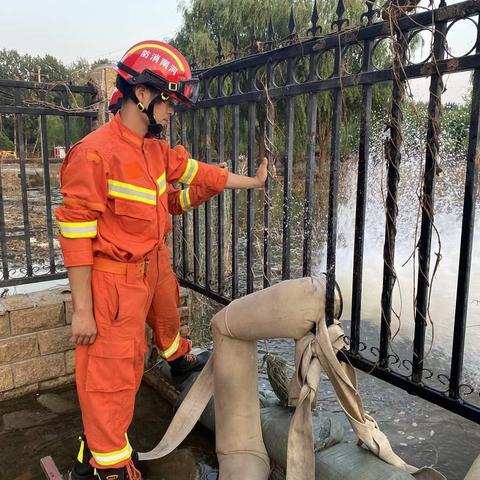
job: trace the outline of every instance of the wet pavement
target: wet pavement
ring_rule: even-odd
[[[0,403],[0,480],[39,480],[45,478],[40,468],[39,459],[50,454],[54,459],[61,472],[66,472],[72,465],[77,452],[78,444],[77,438],[82,427],[79,407],[74,387],[63,390],[35,395]],[[145,480],[213,480],[217,478],[217,463],[214,448],[214,435],[199,425],[187,438],[178,449],[166,458],[144,463],[142,469]],[[168,426],[173,413],[172,407],[160,398],[152,388],[143,384],[138,395],[133,425],[129,432],[129,438],[134,448],[144,452],[153,447],[158,441]]]

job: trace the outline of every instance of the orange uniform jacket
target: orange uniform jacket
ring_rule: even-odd
[[[168,219],[167,183],[177,182],[189,185],[201,185],[203,189],[219,192],[223,190],[229,173],[220,168],[191,159],[184,148],[171,149],[166,142],[151,138],[142,138],[122,124],[118,113],[112,121],[87,136],[70,150],[61,168],[61,190],[65,203],[54,212],[60,224],[60,239],[66,267],[93,264],[93,256],[97,255],[124,262],[139,262],[163,239]],[[174,211],[185,210],[197,204],[198,198],[188,189],[179,192]]]

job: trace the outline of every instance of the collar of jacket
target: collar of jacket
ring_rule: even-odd
[[[136,147],[141,149],[145,143],[150,143],[156,141],[156,139],[148,137],[142,137],[130,129],[123,123],[121,119],[120,112],[118,112],[111,121],[111,125],[114,132],[120,136],[126,141]]]

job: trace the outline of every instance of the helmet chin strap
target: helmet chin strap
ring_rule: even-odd
[[[154,114],[154,107],[156,103],[163,100],[161,94],[158,95],[151,100],[147,109],[144,107],[143,103],[141,103],[133,92],[128,96],[136,103],[138,110],[147,115],[149,122],[148,128],[148,132],[153,136],[159,139],[163,138],[163,126],[157,123]]]
[[[154,116],[154,107],[158,102],[163,101],[161,95],[158,95],[152,99],[148,107],[144,112],[147,116],[149,120],[148,130],[150,134],[157,138],[162,138],[163,126],[157,122]]]

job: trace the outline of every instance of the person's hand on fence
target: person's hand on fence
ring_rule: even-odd
[[[258,183],[258,188],[262,188],[264,185],[266,181],[268,174],[268,159],[264,156],[263,160],[257,169],[255,178],[257,179]]]
[[[96,338],[97,331],[95,317],[94,319],[93,311],[89,311],[81,312],[74,312],[72,315],[72,336],[70,341],[78,345],[89,345],[93,344]]]

